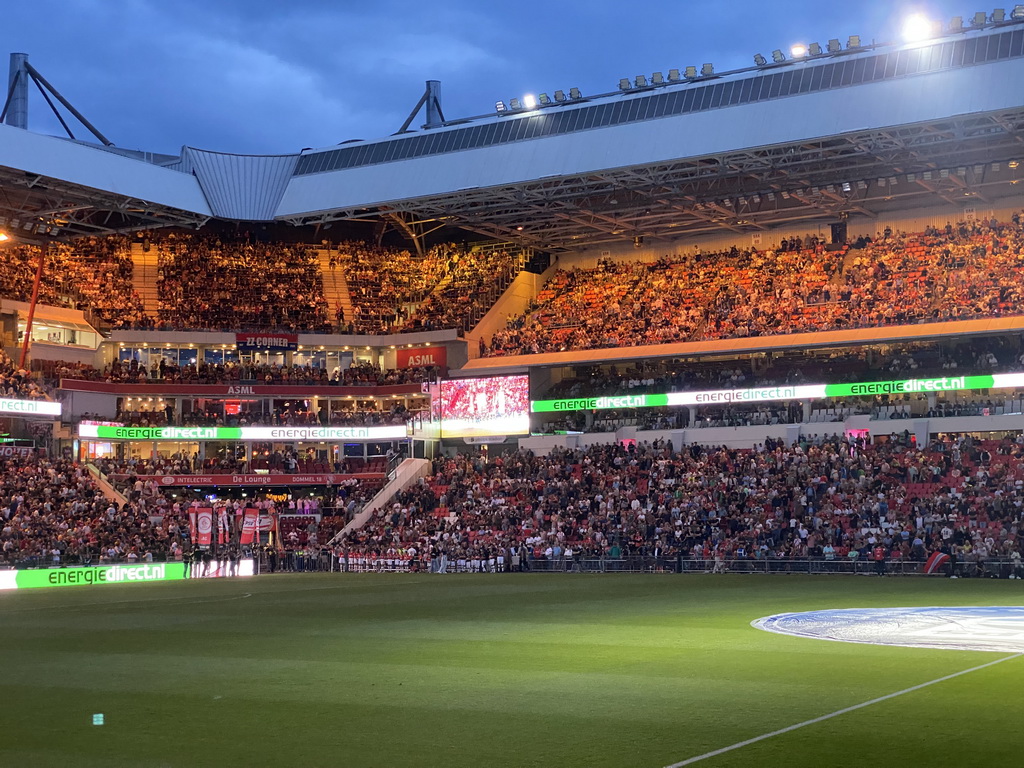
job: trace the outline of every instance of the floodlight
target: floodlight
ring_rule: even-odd
[[[506,106],[504,102],[499,100],[495,104],[495,111],[499,113],[506,111]]]
[[[526,94],[523,98],[523,104],[526,109],[534,109],[537,105],[537,100],[535,96],[531,94]]]
[[[813,56],[821,55],[822,49],[819,43],[815,42],[816,43],[811,43],[808,49],[808,53]]]
[[[572,87],[570,90],[570,98],[574,100],[578,100],[583,98],[580,89],[576,87]]]
[[[994,171],[999,171],[1002,165],[998,162],[993,162],[991,165],[991,169]]]
[[[519,98],[511,98],[510,101],[509,106],[511,110],[520,110],[522,107]]]
[[[701,72],[701,76],[710,76],[714,74],[714,68],[712,63],[706,63],[702,65]]]
[[[9,240],[10,238],[6,233],[0,232],[0,242],[5,242]]]
[[[764,66],[767,64],[767,60],[765,58],[762,54],[759,53],[754,55],[754,62],[756,66]]]
[[[541,105],[549,105],[551,102],[551,100],[547,94],[548,93],[542,93],[538,96],[538,100]]]
[[[780,63],[785,61],[785,54],[779,49],[777,49],[772,52],[772,58],[775,63]]]
[[[773,192],[768,192],[766,196],[769,202],[770,201],[775,201],[775,193]]]
[[[975,165],[973,170],[975,175],[979,175],[983,174],[985,169],[984,165],[978,164]]]
[[[827,48],[828,52],[833,53],[839,52],[842,49],[840,41],[837,39],[830,39],[827,44]]]
[[[930,21],[924,14],[918,13],[914,13],[907,17],[904,21],[902,28],[902,36],[904,41],[912,43],[921,41],[926,39],[930,36],[932,26]]]
[[[863,180],[859,180],[857,183],[857,188],[860,190],[865,190],[869,187],[868,186],[867,182]]]
[[[635,79],[635,87],[640,88],[647,87],[648,83],[646,77],[643,75],[637,75]]]
[[[660,85],[665,82],[663,74],[661,71],[652,73],[651,82],[654,85]]]
[[[1006,16],[1005,9],[999,8],[994,9],[991,19],[992,23],[1000,23],[1005,21]]]
[[[940,169],[939,174],[940,178],[942,179],[946,179],[948,178],[950,173],[949,169]]]
[[[807,49],[805,45],[801,44],[796,44],[791,47],[790,53],[793,58],[801,58],[807,54]]]
[[[898,181],[898,179],[894,176],[890,177],[889,176],[888,182],[889,186],[893,186],[897,185]]]
[[[1010,169],[1014,169],[1018,168],[1020,164],[1018,160],[1013,160],[1009,161],[1008,166]]]
[[[564,91],[560,90],[556,90],[554,93],[554,98],[556,102],[562,102],[566,101],[566,97]]]
[[[1011,12],[1010,16],[1011,20],[1020,20],[1024,19],[1024,5],[1017,4]]]
[[[697,70],[695,66],[685,66],[684,76],[688,79],[692,79],[697,77]]]
[[[859,35],[851,35],[848,39],[847,45],[847,49],[857,48],[861,47],[861,39]]]
[[[681,78],[679,69],[670,69],[668,73],[668,80],[671,82],[678,82]]]
[[[951,20],[949,26],[949,32],[959,32],[963,30],[963,20],[962,16],[954,16]]]
[[[621,78],[619,82],[619,89],[623,91],[630,90],[632,86],[628,78]]]
[[[987,21],[987,16],[984,11],[980,11],[975,13],[972,19],[972,26],[979,27],[984,25]]]
[[[843,183],[842,184],[842,191],[848,193],[852,191],[852,186],[849,182],[845,182]]]
[[[922,175],[922,180],[925,181],[931,181],[933,177],[933,175],[931,171],[925,171]]]
[[[907,174],[907,181],[910,183],[915,183],[917,180],[916,174],[912,173],[908,173],[910,174]]]

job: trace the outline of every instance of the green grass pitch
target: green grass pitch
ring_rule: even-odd
[[[251,579],[35,590],[0,594],[0,766],[385,766],[562,766],[658,768],[996,659],[1005,654],[868,646],[781,636],[753,629],[751,620],[773,613],[836,607],[1022,604],[1024,584],[1017,581],[782,576],[540,575],[476,576],[289,574]],[[699,762],[702,768],[733,766],[987,766],[1020,766],[1024,656]],[[104,726],[92,726],[93,713],[105,715]]]

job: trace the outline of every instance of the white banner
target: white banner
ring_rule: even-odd
[[[5,413],[12,413],[20,415],[36,415],[61,416],[61,403],[57,402],[34,400],[27,400],[0,398],[0,412]]]

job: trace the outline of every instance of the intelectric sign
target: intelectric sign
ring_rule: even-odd
[[[379,427],[141,427],[110,426],[90,424],[81,424],[78,429],[78,438],[89,439],[162,441],[310,441],[336,442],[349,441],[383,441],[401,439],[407,436],[406,425],[395,425]]]
[[[20,415],[34,415],[57,416],[61,416],[61,403],[49,401],[12,399],[4,398],[0,398],[0,413],[12,413]]]
[[[843,384],[788,385],[738,389],[561,399],[531,401],[531,413],[558,412],[647,407],[702,405],[725,403],[802,400],[844,397],[859,397],[883,394],[892,394],[993,389],[1024,386],[1024,373],[929,378]]]
[[[0,590],[111,584],[179,580],[184,578],[183,568],[180,563],[148,564],[22,570],[0,571]]]

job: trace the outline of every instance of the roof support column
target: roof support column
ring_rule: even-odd
[[[28,55],[23,53],[11,53],[8,86],[8,92],[5,104],[5,113],[3,122],[10,126],[24,129],[28,129],[28,109],[29,75],[27,69]]]

